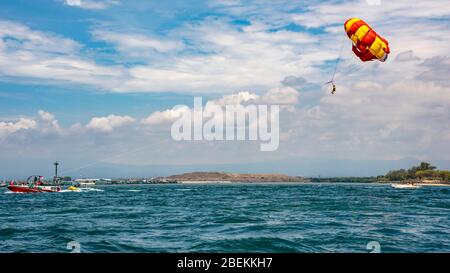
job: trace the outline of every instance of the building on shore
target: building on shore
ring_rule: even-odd
[[[75,179],[74,181],[75,183],[80,185],[81,186],[87,186],[91,185],[107,183],[111,182],[111,179],[97,178],[83,178],[79,179]]]

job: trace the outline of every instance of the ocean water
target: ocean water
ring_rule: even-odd
[[[75,251],[88,252],[369,252],[368,245],[373,245],[382,252],[450,252],[450,187],[424,187],[414,190],[404,190],[392,189],[389,185],[365,184],[220,184],[199,185],[173,184],[169,185],[110,186],[97,187],[92,191],[33,194],[21,194],[7,193],[6,189],[0,189],[0,252],[70,252],[71,246],[75,245]]]

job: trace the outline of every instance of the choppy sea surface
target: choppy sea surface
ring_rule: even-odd
[[[100,186],[91,191],[31,194],[16,194],[0,188],[0,252],[70,252],[74,245],[82,252],[369,252],[372,246],[383,252],[450,252],[450,187],[424,187],[413,190],[401,190],[378,184],[211,184],[203,185],[183,184],[161,185]]]

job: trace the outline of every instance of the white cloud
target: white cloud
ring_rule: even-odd
[[[254,93],[245,91],[227,95],[214,99],[208,100],[205,104],[204,109],[207,109],[213,105],[223,107],[227,105],[243,106],[237,108],[237,111],[246,111],[244,106],[252,104],[259,105],[259,104],[276,105],[293,105],[298,103],[299,92],[292,88],[288,87],[282,87],[278,88],[274,88],[261,95]],[[140,122],[143,124],[148,125],[170,124],[180,117],[182,113],[193,110],[186,106],[177,106],[170,109],[154,112]],[[281,110],[291,110],[290,108],[282,107]],[[223,118],[220,116],[216,116],[218,119]]]
[[[142,120],[142,123],[148,125],[154,125],[171,123],[172,122],[179,118],[183,112],[189,111],[191,110],[187,107],[174,107],[174,108],[162,111],[157,111],[153,113],[146,118]]]
[[[55,116],[52,114],[43,110],[39,110],[38,113],[38,114],[41,118],[42,120],[47,121],[51,121],[55,120]]]
[[[114,114],[104,117],[96,117],[92,118],[90,122],[86,125],[86,128],[89,129],[96,131],[105,132],[109,132],[113,131],[113,129],[127,125],[132,123],[136,120],[135,119],[128,116],[121,116],[113,115]]]
[[[185,52],[161,59],[161,63],[149,65],[138,65],[129,69],[130,78],[121,85],[117,86],[116,91],[134,90],[139,91],[165,91],[169,90],[197,92],[233,92],[237,89],[245,90],[252,89],[262,90],[267,87],[276,85],[286,74],[290,74],[294,71],[312,71],[311,65],[318,64],[331,56],[325,52],[312,56],[306,57],[308,52],[303,52],[302,48],[311,48],[311,45],[317,42],[317,38],[309,34],[282,30],[274,32],[267,29],[254,29],[250,27],[239,28],[227,20],[213,18],[209,18],[201,22],[187,24],[171,32],[170,37],[178,37],[178,40],[188,40]],[[204,53],[198,54],[199,51]]]
[[[56,119],[54,115],[50,113],[43,110],[39,110],[38,112],[39,118],[40,116],[41,121],[39,125],[39,129],[41,132],[50,133],[62,133],[63,131],[59,124],[58,120]]]
[[[63,82],[69,82],[77,84],[85,84],[97,86],[101,88],[109,88],[115,86],[123,77],[123,69],[117,66],[105,66],[99,65],[89,59],[80,56],[80,51],[82,47],[78,42],[49,33],[33,30],[21,24],[8,21],[0,21],[0,77],[7,79],[10,77],[20,77],[22,81],[39,79],[51,84],[60,84]]]
[[[92,10],[101,9],[105,9],[114,5],[120,4],[118,0],[65,0],[65,4],[69,6],[77,7],[85,9],[94,9]]]
[[[354,0],[352,1],[343,1],[321,2],[310,5],[306,8],[307,12],[297,13],[293,14],[292,19],[299,24],[309,27],[316,27],[329,26],[335,24],[342,25],[348,18],[358,16],[362,17],[369,22],[380,22],[387,26],[391,24],[391,21],[397,22],[401,22],[406,19],[414,21],[419,19],[442,18],[450,15],[450,9],[447,5],[442,5],[442,1],[438,0],[421,1],[412,6],[408,0],[384,1],[382,5],[376,6],[369,6],[366,0]]]
[[[235,105],[239,104],[256,103],[260,98],[260,96],[254,93],[246,91],[242,91],[244,92],[239,92],[234,94],[226,95],[225,95],[220,98],[212,100],[210,102],[221,106],[228,105]]]
[[[378,6],[369,6],[367,0],[339,2],[313,3],[305,7],[306,11],[298,12],[298,4],[282,1],[252,1],[244,3],[237,1],[213,1],[208,5],[226,15],[219,17],[212,16],[181,24],[158,35],[141,30],[133,31],[114,28],[106,24],[99,24],[91,31],[94,39],[111,44],[117,51],[117,55],[112,54],[113,62],[127,65],[110,65],[95,63],[95,50],[88,56],[80,43],[60,36],[30,29],[24,25],[7,21],[0,21],[0,75],[7,79],[17,77],[55,84],[69,83],[90,85],[103,90],[119,92],[201,92],[230,93],[239,90],[250,90],[258,92],[274,87],[284,78],[283,84],[298,89],[301,83],[297,86],[287,83],[287,75],[300,75],[310,83],[323,83],[330,75],[330,67],[324,69],[324,65],[338,57],[340,44],[344,43],[342,69],[356,60],[350,49],[350,43],[343,32],[342,24],[350,14],[360,14],[381,34],[389,39],[393,57],[378,70],[389,76],[388,81],[392,81],[395,75],[408,68],[404,77],[413,78],[426,71],[424,67],[394,61],[396,56],[405,57],[406,52],[414,52],[414,59],[423,59],[447,55],[450,38],[446,33],[448,27],[442,19],[450,16],[450,8],[441,6],[439,1],[427,1],[411,6],[408,1],[391,1]],[[285,27],[296,24],[305,27],[320,27],[324,31],[313,34],[305,31],[294,31]],[[94,1],[73,0],[66,1],[68,5],[83,6]],[[364,72],[373,76],[374,65],[364,63]],[[235,24],[233,19],[245,19],[249,24]],[[97,3],[112,3],[117,1],[95,1]]]
[[[209,18],[179,25],[162,36],[143,32],[111,31],[111,25],[104,29],[98,25],[92,32],[94,38],[111,44],[120,54],[120,58],[113,56],[115,63],[127,62],[128,58],[142,57],[138,65],[107,65],[94,62],[95,52],[88,56],[79,42],[50,33],[33,30],[21,24],[0,21],[0,76],[30,78],[48,82],[86,84],[109,91],[124,92],[139,92],[166,91],[219,93],[233,92],[206,103],[231,104],[268,103],[289,105],[293,111],[283,111],[281,118],[282,139],[279,152],[261,157],[250,144],[204,143],[199,144],[175,143],[170,141],[169,132],[156,135],[127,134],[127,130],[171,123],[179,113],[174,109],[163,109],[134,124],[134,118],[126,116],[95,117],[85,126],[78,124],[69,129],[74,134],[61,134],[66,137],[85,137],[75,143],[82,145],[101,142],[105,148],[149,144],[153,155],[150,159],[147,154],[123,158],[123,162],[171,162],[175,157],[178,162],[234,162],[238,153],[241,161],[296,157],[390,159],[406,157],[449,159],[450,128],[448,124],[450,104],[448,76],[450,69],[448,55],[450,40],[448,29],[449,6],[442,5],[442,1],[423,1],[412,6],[409,1],[383,1],[382,6],[368,6],[366,1],[316,3],[304,13],[291,11],[293,4],[280,1],[259,1],[244,5],[239,1],[210,3],[227,16]],[[360,15],[390,42],[392,53],[387,62],[361,63],[351,52],[351,43],[344,34],[342,24],[348,16]],[[314,90],[309,85],[321,85],[329,79],[335,66],[328,62],[337,59],[341,42],[344,46],[336,75],[337,93],[333,96],[329,95],[328,86]],[[33,124],[17,120],[0,123],[0,132],[17,133],[27,130]],[[299,24],[303,27],[320,27],[315,35],[282,29],[292,23]],[[35,123],[34,132],[57,120],[42,112],[41,117],[30,121]],[[109,134],[90,134],[90,130],[109,132],[114,130],[114,139],[103,142]],[[235,18],[249,20],[249,25],[233,25]],[[301,93],[301,102],[298,92],[307,81],[309,90]],[[93,157],[100,148],[89,146]],[[125,130],[120,126],[131,125]]]
[[[439,22],[427,21],[427,17],[416,12],[412,14],[399,12],[410,5],[405,1],[394,4],[388,3],[388,9],[398,17],[390,15],[384,19],[380,14],[379,9],[385,6],[369,6],[366,1],[354,1],[350,3],[337,2],[332,4],[327,3],[314,5],[305,13],[294,14],[292,18],[286,17],[287,9],[294,8],[288,3],[277,1],[269,3],[251,2],[247,5],[233,1],[228,3],[212,3],[212,6],[220,6],[224,12],[243,16],[250,21],[250,25],[236,26],[226,19],[208,18],[200,22],[186,24],[170,32],[171,39],[188,41],[187,51],[191,48],[206,53],[201,55],[189,54],[181,54],[165,59],[163,65],[138,65],[130,69],[130,79],[116,88],[117,91],[136,90],[144,91],[150,89],[157,91],[172,90],[180,90],[218,92],[241,90],[261,90],[275,86],[282,79],[291,80],[291,87],[298,88],[304,83],[298,82],[298,86],[292,86],[292,78],[287,79],[286,75],[300,74],[311,83],[323,83],[326,71],[321,67],[326,61],[337,59],[341,43],[348,44],[348,48],[344,46],[343,64],[355,59],[350,49],[351,42],[345,37],[342,25],[345,20],[349,10],[359,11],[371,9],[365,15],[379,31],[389,38],[392,50],[392,55],[396,56],[399,49],[415,52],[415,58],[425,58],[446,53],[446,43],[450,41],[450,37],[441,37],[447,27]],[[294,22],[308,27],[311,22],[330,31],[335,28],[332,32],[319,33],[313,36],[306,32],[297,32],[281,29],[273,30]],[[436,9],[436,4],[421,4],[416,9],[432,9],[426,11],[439,16],[447,16],[450,11]],[[420,69],[409,68],[410,73],[421,73]],[[399,65],[388,69],[400,70]],[[287,81],[283,81],[286,86],[290,86]],[[178,83],[184,83],[181,88]]]
[[[170,109],[159,111],[154,112],[140,122],[146,125],[158,125],[163,124],[167,125],[172,123],[180,117],[182,113],[194,110],[184,105],[182,106],[176,106]],[[256,103],[260,100],[260,96],[254,93],[248,92],[239,92],[237,93],[223,96],[219,98],[206,101],[204,109],[206,109],[212,105],[216,105],[222,107],[226,105],[245,105],[251,103]]]
[[[41,80],[55,84],[66,82],[92,85],[105,90],[121,92],[140,91],[144,92],[159,91],[204,92],[232,92],[238,89],[262,89],[266,86],[273,86],[289,72],[303,70],[309,71],[312,64],[318,64],[331,56],[323,52],[315,55],[299,57],[301,45],[316,43],[317,39],[308,34],[282,30],[273,33],[266,29],[254,29],[250,27],[239,29],[226,20],[210,18],[202,22],[184,25],[170,34],[171,38],[159,39],[139,34],[128,33],[126,34],[100,30],[93,31],[95,38],[111,43],[125,56],[142,56],[141,62],[153,60],[150,64],[125,67],[120,65],[99,65],[90,58],[84,58],[81,52],[82,45],[72,40],[59,37],[53,34],[36,31],[18,23],[0,22],[1,29],[16,29],[13,31],[0,33],[3,40],[11,36],[21,42],[0,42],[0,73],[8,77],[22,77]],[[184,53],[177,54],[184,46],[181,40],[189,40],[189,46]],[[208,52],[207,54],[192,54],[198,50]],[[171,55],[164,58],[158,57],[158,53]]]
[[[213,103],[221,106],[228,105],[239,105],[256,104],[279,105],[293,105],[298,103],[299,93],[298,91],[290,87],[277,87],[271,89],[264,93],[260,95],[250,92],[245,91],[223,96],[220,98],[208,101],[208,103]]]
[[[275,88],[271,89],[265,94],[261,97],[260,103],[272,104],[287,105],[293,105],[298,103],[299,93],[298,91],[290,87],[277,87],[279,88]]]
[[[47,112],[43,110],[39,110],[36,117],[19,118],[17,121],[0,122],[0,137],[10,136],[11,135],[25,131],[32,131],[35,136],[40,135],[44,135],[55,134],[63,136],[64,132],[64,128],[61,128],[58,121],[52,113]]]
[[[36,128],[37,124],[35,120],[27,118],[20,118],[18,121],[14,122],[0,122],[0,137],[3,137],[21,130],[27,130]]]
[[[82,0],[65,0],[65,3],[70,6],[80,6],[82,2],[80,1]]]
[[[340,85],[337,93],[333,96],[328,94],[328,90],[321,94],[318,105],[299,107],[285,126],[291,130],[288,143],[293,147],[300,147],[295,151],[301,156],[311,156],[315,153],[325,158],[350,158],[371,159],[375,158],[384,159],[398,159],[407,157],[424,158],[448,158],[449,147],[445,144],[450,140],[450,129],[448,123],[450,104],[450,89],[433,83],[426,83],[414,80],[409,81],[402,80],[387,85],[364,81],[347,85]]]
[[[184,46],[182,41],[176,40],[164,39],[153,37],[146,36],[142,34],[118,33],[110,31],[98,30],[91,32],[95,38],[99,40],[105,41],[111,43],[115,45],[119,51],[127,55],[134,56],[147,56],[149,51],[153,49],[161,53],[169,52],[174,51],[178,51],[182,50]]]
[[[78,51],[83,46],[75,41],[50,33],[33,30],[22,24],[10,21],[0,20],[0,32],[2,51],[12,53],[22,53],[19,57],[23,60],[29,59],[31,53],[36,52],[54,54],[70,54]]]
[[[185,164],[189,162],[196,164],[282,160],[296,158],[393,159],[412,157],[422,159],[449,159],[450,128],[448,123],[450,104],[450,88],[435,83],[416,80],[400,80],[394,83],[364,81],[340,83],[336,95],[330,95],[328,90],[319,90],[312,92],[318,102],[312,105],[302,102],[308,92],[302,93],[302,101],[298,102],[298,98],[292,90],[283,88],[276,88],[262,94],[244,92],[226,95],[215,100],[207,101],[206,105],[214,101],[222,103],[241,105],[261,102],[264,97],[274,102],[286,97],[291,98],[285,102],[294,103],[291,111],[280,111],[281,142],[279,150],[275,153],[260,155],[258,147],[249,142],[202,142],[196,143],[171,141],[169,126],[179,114],[175,109],[167,109],[155,112],[138,123],[133,117],[113,115],[93,118],[87,125],[76,124],[70,127],[61,129],[62,133],[46,137],[44,126],[56,118],[42,110],[34,120],[18,123],[19,121],[0,123],[1,132],[15,135],[2,144],[2,149],[35,151],[44,147],[47,152],[56,154],[61,150],[70,151],[68,156],[79,156],[84,161],[88,159],[127,164],[157,164],[170,163]],[[114,130],[114,134],[97,134],[96,132],[108,133]],[[120,158],[110,155],[121,154]]]

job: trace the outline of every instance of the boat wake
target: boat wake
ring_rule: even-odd
[[[102,192],[105,190],[93,188],[87,187],[85,188],[78,188],[75,190],[64,190],[61,192],[94,192],[92,191],[98,192]]]

